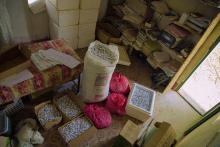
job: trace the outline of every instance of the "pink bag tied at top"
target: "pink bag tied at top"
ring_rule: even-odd
[[[118,93],[127,95],[130,91],[130,85],[128,80],[127,77],[126,77],[120,73],[116,72],[114,72],[112,76],[112,78],[110,82],[110,92],[114,93]]]
[[[111,115],[109,111],[105,108],[96,104],[89,104],[84,107],[84,112],[87,117],[93,122],[96,127],[96,128],[100,129],[108,127],[111,125],[112,121]]]
[[[122,115],[126,114],[125,109],[126,104],[127,102],[127,98],[122,94],[115,93],[111,93],[107,98],[106,107],[111,113],[113,113],[117,114]]]

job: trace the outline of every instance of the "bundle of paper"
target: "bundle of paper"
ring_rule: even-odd
[[[50,49],[46,50],[40,50],[37,52],[32,54],[31,57],[32,62],[34,63],[37,68],[41,71],[45,70],[59,64],[62,64],[72,69],[73,68],[77,66],[80,62],[72,56],[66,54],[55,50],[53,49]]]

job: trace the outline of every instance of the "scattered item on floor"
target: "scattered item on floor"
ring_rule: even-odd
[[[126,47],[121,45],[114,44],[112,45],[117,45],[118,47],[119,55],[119,59],[118,64],[125,65],[126,66],[130,66],[131,62],[127,52],[126,49]],[[112,44],[111,42],[110,44]]]
[[[78,116],[82,113],[82,112],[79,106],[74,102],[69,94],[64,94],[63,96],[59,97],[53,99],[53,103],[56,105],[59,110],[63,115],[64,119],[69,120],[70,120],[77,117]]]
[[[153,56],[156,61],[160,63],[164,63],[170,61],[171,59],[168,53],[163,51],[155,51],[157,52],[153,52]]]
[[[84,108],[84,112],[87,117],[94,123],[95,127],[99,129],[106,128],[110,126],[112,122],[112,118],[110,113],[105,107],[97,105],[98,104],[87,104]]]
[[[66,143],[71,147],[76,147],[81,143],[86,140],[91,138],[92,137],[96,134],[97,130],[93,125],[87,118],[83,116],[84,117],[79,117],[69,122],[58,128],[58,130],[60,134]]]
[[[191,13],[188,17],[185,23],[185,25],[189,27],[199,33],[200,33],[204,32],[209,25],[210,23],[210,19],[209,19],[205,17],[201,15],[203,14],[195,13]]]
[[[28,0],[28,3],[29,7],[34,14],[37,14],[41,12],[46,10],[45,1],[43,0],[36,0],[38,1],[34,0],[36,1]]]
[[[127,99],[123,94],[115,93],[111,93],[107,98],[106,107],[110,112],[116,114],[120,115],[124,115],[126,114],[125,110],[126,102],[127,104]]]
[[[87,102],[96,102],[104,100],[107,96],[109,91],[109,85],[111,78],[113,72],[119,59],[119,55],[117,46],[113,45],[107,45],[97,41],[91,43],[84,59],[84,69],[82,77],[82,87],[80,92],[83,99]]]
[[[22,147],[27,146],[34,147],[34,145],[41,144],[44,142],[44,138],[43,137],[37,129],[38,129],[37,122],[33,119],[30,118],[26,119],[20,122],[19,123],[17,127],[18,131],[15,136],[16,136],[16,139],[17,137],[19,143],[18,147]]]
[[[72,69],[78,65],[79,65],[80,62],[73,57],[64,53],[57,51],[53,49],[50,49],[46,50],[40,50],[37,52],[32,54],[31,57],[32,62],[34,63],[37,68],[41,71],[48,69],[56,65],[60,65],[58,64],[64,65]]]
[[[171,79],[171,77],[168,77],[164,71],[160,69],[156,69],[158,70],[154,70],[151,76],[151,77],[153,84],[153,88],[158,88],[160,86],[166,86],[169,82]]]
[[[175,144],[175,139],[176,135],[175,131],[171,125],[172,124],[170,124],[166,122],[157,122],[154,124],[156,128],[155,129],[147,140],[145,140],[144,145],[144,147],[161,147],[159,146],[169,147],[173,145],[174,142]]]
[[[140,132],[140,128],[136,124],[129,120],[128,120],[120,132],[119,136],[117,137],[115,142],[112,147],[132,147],[137,140],[139,132]]]
[[[62,121],[62,116],[58,110],[56,108],[51,102],[52,101],[47,101],[45,102],[44,102],[36,106],[35,107],[35,112],[38,119],[40,123],[43,127],[46,131],[47,130],[58,124]]]
[[[145,56],[149,56],[152,52],[159,50],[160,50],[161,47],[159,43],[155,41],[150,40],[152,39],[147,39],[143,44],[142,48],[142,52],[143,52]]]
[[[0,85],[2,85],[6,86],[11,87],[26,80],[28,80],[32,78],[33,78],[33,74],[27,69],[26,69],[22,71],[12,75],[8,75],[8,76],[1,80],[0,81]]]
[[[111,79],[110,84],[110,92],[123,94],[125,95],[129,94],[130,90],[130,85],[129,81],[126,76],[122,75],[121,73],[115,72],[114,72]]]
[[[161,1],[152,1],[151,4],[154,10],[162,14],[166,14],[170,12],[170,11],[166,3],[167,2]]]
[[[156,92],[148,88],[136,83],[134,83],[132,87],[132,89],[129,95],[128,100],[126,107],[126,111],[127,115],[128,115],[137,119],[143,122],[144,122],[151,116],[152,116],[154,105],[155,98]]]
[[[1,123],[0,128],[0,135],[3,136],[10,137],[12,134],[12,127],[10,118],[2,111],[0,113],[0,125]]]
[[[21,99],[20,99],[16,101],[11,104],[7,105],[3,110],[4,113],[8,116],[14,115],[15,113],[23,109],[24,107],[24,105]]]

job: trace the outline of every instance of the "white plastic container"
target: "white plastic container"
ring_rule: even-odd
[[[83,24],[94,23],[97,21],[98,17],[98,15],[99,9],[84,9],[86,10],[82,9],[80,10],[79,23],[79,24]]]
[[[73,10],[57,10],[55,6],[48,0],[46,0],[46,6],[49,17],[59,26],[66,26],[77,25],[79,22],[79,9]]]
[[[49,0],[57,9],[58,10],[70,10],[79,9],[79,0]]]
[[[104,100],[108,96],[109,90],[109,84],[116,65],[119,59],[119,54],[117,46],[113,45],[107,45],[102,43],[98,41],[93,41],[90,45],[84,59],[84,69],[82,79],[80,94],[85,102],[98,102]]]

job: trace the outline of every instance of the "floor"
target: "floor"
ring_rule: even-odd
[[[155,120],[153,121],[166,121],[172,124],[172,125],[176,131],[177,135],[177,139],[181,138],[183,132],[191,126],[202,117],[190,107],[176,92],[171,92],[165,95],[158,92],[156,97],[155,104],[154,112],[153,116]],[[113,143],[115,138],[119,133],[122,128],[128,119],[133,121],[136,123],[138,122],[132,118],[128,116],[122,116],[124,117],[113,115],[113,120],[112,124],[109,128],[98,130],[98,133],[94,137],[89,140],[87,140],[81,145],[84,147],[86,146],[91,147],[110,147]],[[132,55],[131,60],[132,64],[128,67],[123,66],[121,65],[117,65],[116,71],[122,72],[124,74],[131,80],[139,83],[149,87],[152,85],[150,78],[151,68],[146,65],[140,61],[137,57],[133,56]],[[58,133],[56,127],[47,131],[42,133],[45,138],[44,144],[38,147],[46,147],[50,146],[57,147],[64,147],[65,145]],[[33,110],[33,104],[32,106],[28,106],[22,111],[17,114],[13,117],[14,123],[24,118],[31,117],[35,117]],[[87,50],[83,49],[77,51],[82,58]]]

